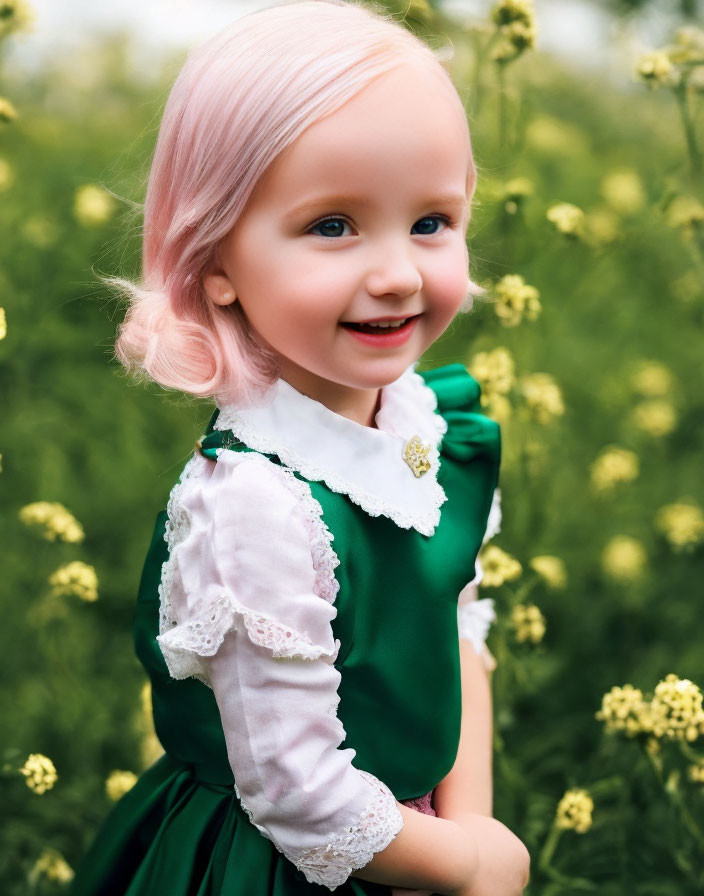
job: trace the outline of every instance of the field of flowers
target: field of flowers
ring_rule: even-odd
[[[702,646],[704,383],[704,31],[691,26],[674,29],[667,43],[635,61],[632,83],[620,86],[565,67],[537,48],[541,22],[528,0],[497,1],[486,20],[460,27],[422,0],[385,4],[434,45],[454,44],[453,76],[466,103],[479,177],[470,233],[471,274],[487,291],[422,361],[428,366],[462,360],[482,384],[485,412],[502,423],[502,528],[483,551],[483,597],[494,597],[499,615],[488,642],[495,659],[495,814],[526,842],[533,858],[529,895],[690,896],[704,892],[704,656]],[[61,892],[111,805],[162,752],[151,725],[149,687],[131,644],[132,611],[152,523],[210,414],[210,405],[131,383],[110,355],[121,307],[97,276],[139,274],[139,206],[165,95],[183,57],[166,62],[159,85],[145,85],[127,64],[126,37],[105,40],[81,77],[58,66],[20,80],[4,62],[4,48],[33,24],[27,0],[5,0],[0,7],[0,380],[3,402],[0,538],[3,546],[0,641],[4,686],[0,694],[0,784],[5,822],[0,845],[0,891],[7,896]]]

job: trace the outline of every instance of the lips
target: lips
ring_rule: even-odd
[[[410,337],[416,326],[421,314],[408,317],[379,319],[375,321],[353,322],[341,322],[342,326],[350,335],[356,341],[376,349],[385,349],[403,345]]]

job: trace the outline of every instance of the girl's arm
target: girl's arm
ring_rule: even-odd
[[[440,817],[459,822],[468,812],[492,816],[492,707],[489,672],[483,659],[468,639],[460,638],[460,650],[462,701],[462,716],[459,746],[455,762],[451,770],[434,790],[433,802],[435,810]]]

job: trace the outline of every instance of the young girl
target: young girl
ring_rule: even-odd
[[[483,642],[493,612],[490,601],[476,601],[477,551],[498,526],[499,427],[479,411],[479,384],[458,364],[419,374],[413,365],[478,289],[469,279],[466,234],[476,176],[463,105],[432,50],[387,17],[339,0],[306,0],[247,15],[190,55],[167,101],[146,196],[142,285],[119,281],[133,299],[117,343],[118,358],[165,386],[216,400],[217,409],[158,519],[143,573],[134,621],[136,650],[151,679],[155,728],[165,753],[116,805],[76,873],[74,896],[312,896],[325,887],[347,896],[438,893],[450,896],[517,896],[526,884],[529,857],[521,842],[491,815],[490,705]]]

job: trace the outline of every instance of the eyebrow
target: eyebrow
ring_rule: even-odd
[[[324,206],[332,208],[336,206],[351,205],[368,208],[374,205],[374,200],[362,198],[354,194],[331,194],[304,201],[289,211],[288,216],[294,216]],[[434,196],[419,205],[431,207],[436,205],[465,207],[468,201],[465,195],[452,193]]]

